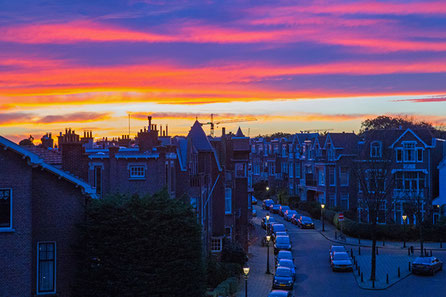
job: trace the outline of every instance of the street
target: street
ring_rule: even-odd
[[[433,276],[416,276],[412,274],[385,290],[366,290],[359,287],[355,278],[352,272],[332,272],[328,260],[328,250],[332,243],[320,234],[318,230],[303,230],[288,222],[278,215],[273,214],[277,221],[285,224],[291,239],[293,248],[292,252],[295,260],[296,270],[296,280],[293,292],[295,296],[321,297],[328,296],[421,296],[439,296],[446,291],[446,272],[440,272]],[[255,206],[259,216],[253,220],[256,228],[260,228],[260,222],[267,212],[262,210],[260,206]],[[404,254],[406,250],[398,251],[392,250],[385,253],[390,254]],[[438,253],[434,254],[443,261],[446,259],[444,252]],[[256,289],[255,284],[250,284],[248,288],[252,288],[254,294]],[[363,253],[370,253],[370,249],[364,249]],[[270,257],[273,258],[272,248],[270,248]],[[266,249],[265,247],[263,256],[266,257]],[[377,275],[377,278],[381,277],[385,279],[385,275],[381,276]],[[261,297],[261,295],[249,295],[252,296]],[[350,246],[346,246],[349,251]],[[364,278],[369,277],[364,274]]]

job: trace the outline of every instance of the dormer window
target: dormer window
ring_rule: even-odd
[[[370,156],[373,158],[378,158],[382,157],[382,143],[378,141],[375,141],[371,143],[370,152]]]
[[[415,147],[416,143],[414,142],[403,142],[403,150],[404,162],[415,162],[416,160]]]

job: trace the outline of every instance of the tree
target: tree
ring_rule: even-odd
[[[393,163],[391,157],[391,152],[386,150],[378,157],[371,157],[371,154],[365,149],[359,154],[359,158],[355,162],[355,173],[360,189],[358,197],[358,206],[365,211],[358,214],[363,218],[366,214],[371,225],[371,237],[372,241],[371,262],[371,271],[370,280],[376,280],[376,260],[377,222],[386,222],[387,214],[387,205],[392,205],[392,198],[394,181],[392,171]],[[367,144],[365,147],[369,147]]]
[[[24,139],[19,142],[19,145],[22,146],[34,146],[33,141],[34,141],[34,137],[31,135],[30,134],[29,138]]]
[[[75,248],[78,255],[79,263],[78,277],[75,287],[77,296],[91,297],[136,296],[187,296],[194,297],[203,295],[206,281],[204,270],[200,229],[190,208],[179,201],[169,198],[167,193],[164,191],[153,196],[138,197],[140,196],[115,195],[98,200],[89,201],[86,211],[86,222],[79,227],[81,236],[78,244]]]
[[[400,129],[405,129],[409,128],[414,129],[427,129],[433,132],[436,130],[431,123],[426,122],[422,121],[417,121],[413,118],[406,116],[399,116],[395,117],[382,115],[372,119],[368,119],[364,120],[361,124],[361,128],[360,132],[362,135],[365,131],[372,130]]]

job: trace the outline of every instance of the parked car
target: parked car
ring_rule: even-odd
[[[276,256],[275,260],[275,264],[277,267],[278,262],[282,259],[288,259],[293,261],[294,263],[294,259],[292,255],[291,251],[281,250],[281,252],[280,250]]]
[[[331,267],[333,271],[352,271],[353,269],[353,264],[351,259],[347,252],[334,252],[330,262]]]
[[[437,258],[432,256],[430,257],[418,257],[413,261],[412,266],[412,273],[415,274],[429,274],[434,275],[436,271],[441,271],[444,263]]]
[[[291,244],[289,236],[277,236],[276,234],[274,248],[274,253],[276,254],[281,250],[287,250],[291,251]]]
[[[271,227],[272,234],[273,240],[276,236],[276,233],[282,231],[282,232],[285,231],[286,233],[286,229],[284,225],[279,223],[274,223],[276,224],[272,224]]]
[[[289,238],[289,236],[286,231],[279,231],[274,234],[278,237],[279,236],[288,236]]]
[[[273,213],[278,214],[280,210],[281,205],[279,204],[274,204],[270,206],[270,212]]]
[[[274,204],[274,201],[271,199],[265,199],[262,204],[262,208],[265,210],[269,210],[270,206]]]
[[[293,297],[293,296],[291,291],[277,290],[273,290],[269,293],[268,297]]]
[[[304,216],[300,216],[297,222],[297,225],[301,228],[303,229],[304,228],[314,229],[314,224],[311,218],[309,217]]]
[[[254,209],[252,209],[252,217],[257,217],[257,211]]]
[[[343,252],[347,253],[347,251],[344,246],[334,246],[332,245],[329,250],[329,260],[330,262],[333,256],[333,253],[338,252]]]
[[[293,280],[295,281],[296,279],[296,267],[293,261],[288,259],[282,259],[278,262],[277,267],[286,267],[290,269],[292,273]]]
[[[285,212],[284,219],[287,221],[291,222],[291,221],[293,217],[298,215],[297,211],[293,210],[288,210]]]
[[[267,229],[267,223],[268,225],[274,222],[276,222],[274,217],[270,216],[269,219],[268,223],[267,221],[266,223],[266,217],[262,218],[262,220],[261,225],[263,229]]]
[[[274,277],[273,282],[273,289],[277,288],[286,289],[293,289],[294,279],[293,281],[292,273],[290,269],[286,267],[277,267]]]
[[[288,206],[281,206],[279,210],[279,215],[283,217],[285,213],[285,211],[290,210],[290,207]]]
[[[257,205],[257,200],[253,195],[252,198],[252,202],[251,200],[252,205]]]

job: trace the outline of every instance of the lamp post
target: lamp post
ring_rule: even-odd
[[[269,231],[268,233],[269,229],[268,231],[269,226],[269,222],[270,216],[268,213],[266,216],[266,225],[265,229],[266,231],[266,235],[268,235]]]
[[[325,204],[321,204],[321,217],[322,225],[322,229],[323,233],[325,231],[324,224],[324,218],[323,213],[325,206]]]
[[[269,235],[266,236],[267,252],[267,263],[266,274],[272,274],[270,273],[269,262],[269,245],[271,238],[271,236]]]
[[[265,198],[269,199],[269,190],[270,190],[269,186],[266,186],[266,192],[267,190],[266,195],[267,197]]]
[[[405,230],[407,215],[402,215],[403,223],[403,235],[404,233],[403,240],[403,248],[407,247],[406,246],[406,234]]]
[[[248,295],[248,275],[250,270],[249,265],[248,267],[247,265],[243,267],[243,271],[245,280],[245,297],[249,296]]]

